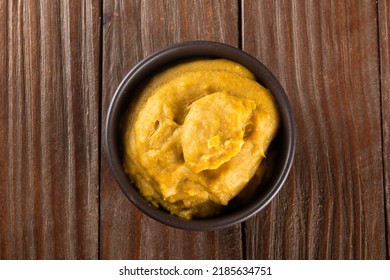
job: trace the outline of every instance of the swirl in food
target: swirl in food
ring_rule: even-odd
[[[258,83],[252,73],[239,64],[223,59],[205,59],[182,63],[171,67],[154,76],[142,89],[137,100],[132,103],[124,118],[123,127],[124,167],[129,176],[134,180],[141,194],[155,206],[161,206],[173,214],[188,219],[216,215],[256,177],[257,185],[264,170],[262,163],[270,144],[277,132],[280,120],[277,108],[270,92]]]

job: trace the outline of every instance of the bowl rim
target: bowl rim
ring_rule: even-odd
[[[112,98],[107,112],[104,138],[108,162],[116,182],[125,195],[137,208],[150,217],[164,224],[177,228],[198,231],[209,231],[223,229],[245,221],[256,214],[269,204],[283,186],[290,171],[294,157],[296,141],[295,120],[289,100],[284,90],[276,78],[267,67],[254,57],[242,50],[224,43],[198,40],[199,41],[188,41],[168,46],[153,53],[143,59],[131,69],[118,86]],[[273,87],[272,91],[268,86],[277,103],[279,108],[283,130],[287,135],[286,146],[282,146],[284,150],[281,170],[275,178],[273,185],[260,201],[251,203],[238,210],[223,216],[223,215],[200,219],[186,220],[163,211],[147,202],[140,194],[136,186],[124,172],[118,145],[118,134],[119,122],[125,107],[124,102],[132,96],[128,89],[136,89],[145,77],[167,65],[186,59],[201,57],[225,58],[239,63],[251,71],[259,82],[264,85],[264,81]]]

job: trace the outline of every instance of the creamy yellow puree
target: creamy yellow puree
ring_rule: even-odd
[[[269,91],[255,81],[253,74],[241,65],[224,59],[205,59],[182,63],[168,68],[155,76],[146,84],[139,94],[139,98],[131,104],[124,119],[123,126],[124,167],[129,176],[134,180],[141,194],[155,206],[161,206],[173,214],[188,219],[215,215],[245,188],[255,177],[257,186],[264,170],[263,159],[272,140],[275,136],[279,125],[279,117],[276,105]]]

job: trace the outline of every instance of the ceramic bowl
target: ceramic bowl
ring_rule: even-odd
[[[109,163],[118,185],[129,200],[145,214],[160,222],[173,227],[189,230],[209,231],[221,229],[238,224],[248,219],[260,211],[274,198],[285,182],[290,170],[293,161],[296,139],[294,119],[290,104],[285,92],[275,76],[260,62],[252,56],[241,50],[225,44],[207,41],[192,41],[173,45],[160,50],[150,55],[138,63],[124,78],[118,87],[112,99],[107,115],[105,137],[106,150]],[[248,68],[256,77],[258,82],[270,90],[278,105],[281,117],[281,126],[277,135],[272,144],[272,149],[275,155],[274,169],[266,171],[269,173],[266,179],[251,198],[243,203],[232,201],[221,214],[207,218],[188,220],[177,217],[160,208],[153,206],[141,196],[133,182],[126,174],[122,165],[122,155],[120,123],[126,109],[142,83],[163,68],[169,65],[193,58],[223,58],[234,61]]]

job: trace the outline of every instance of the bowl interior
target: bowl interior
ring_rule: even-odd
[[[174,227],[191,230],[214,230],[224,228],[246,220],[266,206],[281,188],[289,172],[293,159],[295,143],[294,120],[287,97],[282,87],[273,75],[264,65],[248,54],[236,48],[220,43],[200,41],[195,41],[174,45],[150,55],[133,68],[123,80],[115,93],[108,111],[106,127],[106,144],[108,159],[117,182],[122,190],[132,203],[149,216],[161,222]],[[270,175],[249,199],[243,203],[237,200],[233,200],[220,215],[207,218],[187,220],[171,215],[165,210],[154,207],[140,195],[134,183],[125,173],[122,166],[121,130],[120,125],[124,112],[147,79],[168,66],[186,60],[196,58],[225,58],[236,62],[248,68],[256,77],[258,82],[271,91],[279,107],[281,118],[281,126],[278,133],[271,146],[271,151],[274,156],[272,172],[267,171]]]

